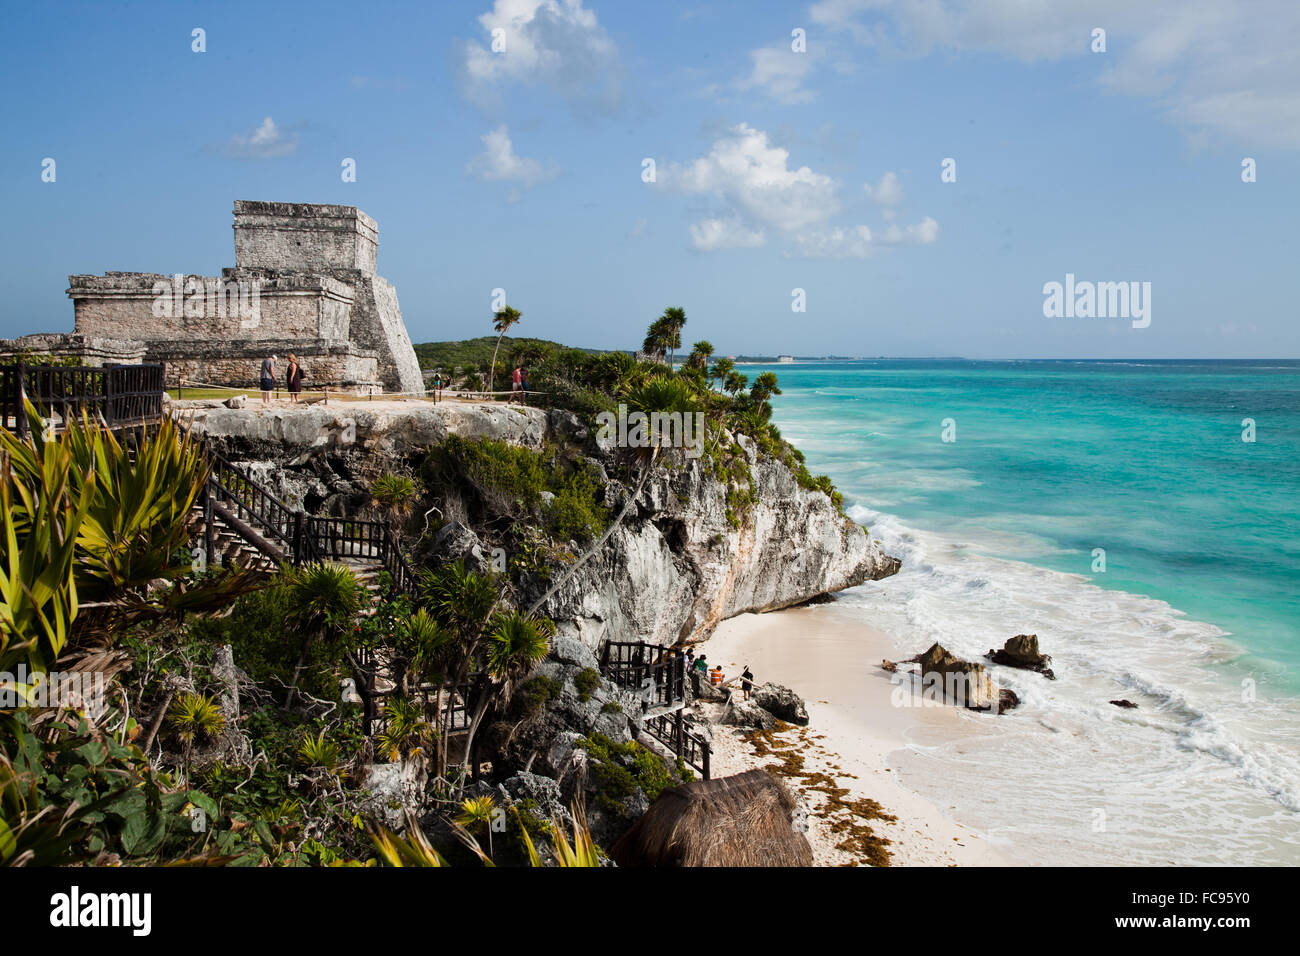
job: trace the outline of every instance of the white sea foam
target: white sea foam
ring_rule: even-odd
[[[1031,857],[1050,862],[1137,863],[1300,863],[1300,756],[1293,741],[1300,705],[1294,697],[1272,696],[1268,674],[1241,670],[1241,651],[1220,628],[1190,619],[1163,601],[1097,586],[1092,578],[980,554],[971,528],[962,526],[959,538],[910,528],[889,515],[856,506],[849,512],[904,563],[899,575],[843,592],[840,603],[891,635],[910,656],[936,640],[960,656],[974,660],[1017,633],[1036,633],[1045,652],[1053,655],[1054,683],[1032,672],[994,667],[997,680],[1021,696],[1022,708],[1000,718],[969,714],[971,735],[959,741],[919,741],[897,761],[903,780]],[[1242,678],[1258,679],[1255,700],[1244,699]],[[1135,700],[1138,710],[1119,709],[1107,701],[1120,698]]]

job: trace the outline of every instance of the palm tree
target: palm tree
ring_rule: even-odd
[[[733,370],[727,373],[724,386],[725,391],[734,396],[745,389],[748,383],[748,379],[746,375]]]
[[[703,371],[707,368],[708,362],[713,353],[714,349],[711,343],[706,340],[702,340],[695,343],[689,356],[687,362],[687,366]]]
[[[489,391],[493,391],[496,360],[501,341],[506,332],[522,318],[521,313],[516,309],[506,304],[502,310],[495,313],[493,327],[499,333],[497,342],[494,350],[491,367],[489,371]]]
[[[287,589],[290,622],[298,627],[304,635],[300,651],[284,706],[287,710],[292,704],[297,691],[297,685],[309,648],[314,641],[332,641],[349,632],[363,604],[366,590],[353,572],[345,566],[331,563],[317,563],[288,571],[280,584]]]
[[[456,561],[435,570],[422,572],[419,587],[427,607],[439,626],[451,636],[445,651],[451,678],[450,693],[457,693],[468,677],[477,659],[480,643],[501,598],[492,579],[487,576],[467,569],[463,561]],[[442,709],[442,692],[438,692],[438,708],[442,717],[444,746],[439,755],[439,776],[446,776],[446,741],[451,730],[452,706]]]
[[[760,405],[768,400],[773,395],[779,395],[783,392],[778,386],[778,379],[775,373],[770,371],[766,371],[759,374],[751,387],[750,396],[754,403]]]
[[[708,374],[711,383],[716,380],[721,385],[725,383],[729,374],[733,371],[735,367],[732,359],[723,357],[714,362]]]
[[[646,355],[661,363],[665,361],[670,345],[672,335],[670,325],[666,318],[661,317],[653,322],[649,327],[643,343],[642,350]]]
[[[672,367],[675,349],[681,346],[681,332],[688,319],[682,307],[670,307],[665,309],[660,321],[664,322],[667,334],[667,345],[669,350],[668,365]]]
[[[414,685],[421,683],[440,665],[451,642],[452,637],[425,608],[421,607],[398,624],[395,645],[396,684],[403,695],[410,695]]]
[[[546,655],[549,649],[549,639],[554,633],[554,623],[547,618],[526,617],[516,610],[499,617],[487,640],[486,651],[486,669],[492,682],[491,693],[486,687],[480,697],[471,720],[464,750],[464,761],[468,763],[474,738],[488,708],[494,698],[500,698],[503,704],[508,704],[518,681],[529,674]]]

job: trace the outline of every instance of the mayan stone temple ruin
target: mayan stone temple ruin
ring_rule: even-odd
[[[263,357],[297,355],[309,385],[380,387],[389,392],[423,393],[419,366],[401,315],[395,288],[376,273],[378,238],[377,222],[351,206],[237,200],[234,205],[235,268],[224,268],[220,277],[124,272],[70,276],[67,294],[74,301],[75,333],[59,335],[32,335],[0,345],[0,352],[77,356],[86,364],[165,362],[168,385],[190,382],[241,387],[255,387]]]

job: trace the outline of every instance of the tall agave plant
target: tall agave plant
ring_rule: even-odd
[[[90,508],[78,534],[78,544],[84,556],[82,572],[88,599],[136,589],[157,579],[172,580],[192,571],[188,548],[194,508],[208,479],[208,466],[200,444],[171,419],[165,417],[157,428],[141,434],[129,453],[111,432],[83,422],[70,427],[64,436],[76,463],[75,475],[93,475],[93,491]]]
[[[15,673],[17,663],[24,663],[29,672],[45,673],[64,649],[78,611],[78,535],[89,511],[94,490],[93,476],[76,474],[76,464],[65,443],[41,440],[39,446],[21,442],[8,432],[0,431],[0,612],[0,672]],[[26,681],[12,689],[24,698],[32,683]],[[38,432],[41,420],[29,403],[28,412]]]

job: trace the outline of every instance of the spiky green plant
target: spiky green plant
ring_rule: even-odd
[[[319,734],[313,737],[309,732],[305,732],[297,751],[298,758],[305,766],[320,768],[340,776],[345,775],[340,771],[341,751],[337,744],[327,739],[326,733],[323,729]]]
[[[412,759],[424,756],[437,736],[437,730],[425,717],[420,707],[400,697],[393,697],[386,705],[387,722],[385,728],[376,738],[376,749],[390,761],[395,762],[404,759]]]
[[[561,867],[601,867],[600,855],[591,835],[583,804],[578,800],[571,807],[573,822],[573,842],[569,843],[559,819],[552,819],[553,846],[555,851],[557,865]],[[539,867],[543,864],[526,827],[519,819],[526,851],[532,867]]]
[[[373,505],[382,509],[395,518],[402,517],[410,512],[416,489],[416,482],[410,477],[386,472],[372,482],[370,491]]]
[[[213,742],[225,729],[225,716],[215,701],[209,696],[201,693],[183,692],[177,696],[170,709],[169,720],[180,741],[187,746],[191,746],[200,738]]]
[[[41,441],[39,446],[22,443],[6,431],[0,430],[0,548],[0,672],[15,673],[17,663],[24,663],[30,673],[45,673],[65,647],[78,612],[77,563],[77,538],[90,508],[94,490],[94,477],[76,476],[74,459],[64,441]],[[27,411],[34,431],[40,429],[40,419],[29,402]],[[26,682],[13,688],[24,700],[32,685]]]
[[[93,493],[87,517],[79,530],[78,543],[83,555],[83,591],[87,598],[134,590],[158,579],[171,580],[192,571],[188,546],[193,522],[192,513],[208,478],[208,467],[200,444],[171,418],[164,418],[158,426],[139,435],[129,453],[110,431],[81,423],[72,424],[64,434],[81,474],[93,474]]]
[[[367,829],[382,862],[391,867],[447,867],[446,860],[429,842],[418,825],[418,821],[408,812],[406,816],[406,837],[400,836],[382,825],[369,822]]]
[[[549,639],[555,632],[554,622],[547,618],[528,618],[515,610],[500,617],[488,638],[486,647],[487,669],[494,680],[503,683],[508,683],[528,674],[549,650]]]
[[[316,563],[285,572],[280,585],[287,591],[291,622],[303,631],[303,641],[284,706],[290,707],[297,691],[297,685],[309,648],[314,641],[333,642],[352,629],[357,615],[365,603],[367,596],[366,589],[352,570],[343,565],[328,563]]]
[[[496,812],[496,803],[491,795],[467,798],[462,801],[460,811],[454,821],[471,832],[475,829],[481,829],[488,834],[489,850],[489,856],[494,854],[492,838],[492,819]]]
[[[399,671],[398,682],[404,689],[412,682],[432,678],[436,672],[442,672],[448,663],[447,654],[452,638],[451,632],[441,626],[425,607],[421,607],[397,624],[395,631],[394,646]]]

